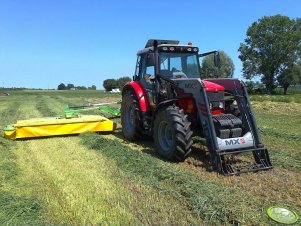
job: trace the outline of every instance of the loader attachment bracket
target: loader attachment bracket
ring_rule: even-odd
[[[268,149],[262,148],[256,148],[258,149],[239,150],[241,151],[225,152],[219,153],[219,156],[221,160],[222,168],[222,174],[226,176],[235,175],[248,172],[254,172],[262,170],[267,170],[272,168],[272,167],[267,150]],[[235,156],[242,153],[246,153],[247,152],[252,152],[255,162],[251,164],[240,166],[238,167],[234,165],[235,161],[234,156]],[[228,159],[227,156],[231,156]]]

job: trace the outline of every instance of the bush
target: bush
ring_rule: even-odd
[[[246,81],[245,83],[247,87],[247,90],[249,94],[263,94],[267,93],[266,89],[264,84],[259,82],[258,80],[257,82],[251,81]]]

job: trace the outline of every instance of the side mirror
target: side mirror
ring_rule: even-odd
[[[220,55],[218,51],[214,53],[214,64],[216,67],[220,67]]]
[[[146,61],[147,67],[150,66],[155,66],[155,54],[153,53],[149,53],[147,56],[147,63]]]

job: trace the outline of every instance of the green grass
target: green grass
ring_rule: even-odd
[[[269,95],[265,94],[261,95],[251,95],[250,98],[251,101],[266,101],[277,102],[294,103],[301,103],[301,94],[299,93],[297,94],[289,94],[285,95],[281,94],[275,95]]]
[[[173,164],[165,162],[148,154],[139,152],[117,141],[102,137],[96,134],[86,134],[82,136],[83,144],[87,145],[89,148],[98,150],[108,158],[114,160],[120,169],[130,176],[135,178],[145,184],[154,187],[160,191],[168,194],[178,199],[184,199],[188,204],[189,208],[196,216],[202,218],[206,223],[219,224],[239,223],[244,224],[248,222],[252,224],[256,224],[258,218],[262,219],[262,215],[260,207],[260,203],[255,202],[249,203],[252,197],[238,192],[228,187],[221,187],[218,183],[208,182],[198,175],[187,170],[176,167]],[[245,211],[244,215],[238,214]]]
[[[71,90],[51,90],[47,91],[43,90],[44,91],[38,90],[26,90],[22,91],[14,91],[8,92],[13,96],[37,96],[44,95],[54,97],[61,97],[69,99],[76,99],[83,100],[86,98],[95,98],[95,99],[99,98],[116,97],[120,97],[120,94],[116,93],[109,93],[104,91],[96,90],[75,90],[77,91]]]
[[[14,152],[16,146],[15,142],[0,137],[0,204],[0,225],[24,225],[26,224],[37,225],[41,225],[43,221],[41,212],[44,205],[34,196],[28,191],[32,188],[22,181],[22,171],[17,162],[17,157]],[[0,101],[0,112],[1,118],[0,125],[1,127],[5,125],[4,123],[12,123],[22,114],[21,103],[28,107],[32,102],[27,100],[23,101],[18,98],[10,98],[8,102]]]
[[[92,151],[79,144],[80,139],[76,137],[24,140],[14,142],[0,138],[6,143],[0,144],[2,148],[7,143],[13,144],[11,152],[15,159],[9,164],[4,164],[0,171],[7,174],[7,180],[15,174],[14,169],[20,168],[20,173],[15,177],[19,180],[17,184],[8,181],[9,186],[18,190],[19,186],[23,186],[22,192],[27,194],[25,202],[29,202],[31,196],[38,200],[41,206],[36,216],[41,222],[53,224],[114,224],[118,225],[125,224],[151,224],[155,222],[159,224],[179,224],[183,225],[188,223],[195,224],[199,222],[180,201],[153,188],[137,182],[122,173],[111,160]],[[51,95],[47,92],[42,95],[21,95],[16,97],[19,103],[11,103],[12,107],[2,114],[7,116],[3,123],[8,122],[8,117],[11,124],[18,118],[22,119],[60,114],[64,106],[63,97]],[[29,222],[21,217],[14,221],[10,221],[9,205],[15,206],[16,204],[13,200],[8,198],[3,208],[3,213],[1,217],[1,222],[7,224],[19,222],[37,224],[34,218]],[[20,211],[26,213],[20,200],[19,205]],[[8,156],[3,156],[3,160],[8,161]],[[7,106],[0,101],[0,106]],[[67,99],[76,102],[72,97]]]
[[[301,143],[301,127],[297,125],[301,125],[301,105],[296,103],[292,103],[258,102],[253,102],[253,107],[257,116],[257,120],[260,131],[263,136],[264,143],[271,150],[270,152],[271,158],[275,166],[281,166],[286,168],[297,169],[301,169],[301,151],[300,147]]]
[[[207,169],[210,164],[208,156],[201,143],[195,143],[192,155],[184,163],[174,163],[166,162],[159,158],[154,149],[153,141],[149,139],[139,141],[135,143],[129,143],[123,140],[120,129],[109,135],[88,133],[80,136],[60,137],[14,141],[0,139],[0,225],[7,225],[71,224],[76,225],[88,224],[121,225],[268,225],[277,225],[267,218],[265,211],[269,205],[284,205],[294,209],[301,215],[301,185],[300,181],[301,171],[301,138],[301,114],[300,95],[290,95],[291,101],[281,101],[278,95],[271,97],[265,96],[257,101],[252,101],[258,124],[264,143],[269,150],[274,169],[269,171],[245,174],[232,177],[225,177]],[[18,119],[26,119],[35,117],[62,115],[66,103],[79,104],[90,102],[107,102],[119,100],[121,95],[104,93],[100,91],[13,91],[9,97],[0,98],[0,126],[13,123]]]
[[[287,93],[290,94],[301,94],[301,86],[299,85],[300,86],[290,87],[288,88]],[[284,90],[283,88],[276,88],[275,91],[275,93],[279,94],[283,94]]]

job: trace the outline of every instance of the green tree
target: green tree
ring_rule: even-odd
[[[67,89],[69,90],[75,88],[74,84],[67,84],[66,90]]]
[[[239,57],[243,63],[243,74],[245,78],[250,79],[256,76],[261,76],[261,80],[266,86],[269,93],[272,93],[276,85],[276,80],[286,69],[300,58],[301,44],[300,46],[301,34],[301,19],[291,19],[287,16],[283,16],[278,14],[278,15],[267,17],[266,16],[253,23],[248,29],[246,34],[247,38],[240,45],[239,49],[240,53]]]
[[[104,79],[103,86],[104,87],[106,91],[110,91],[115,88],[118,88],[118,82],[114,79],[106,79],[105,81]]]
[[[249,94],[261,93],[265,93],[266,92],[265,85],[261,83],[258,81],[254,82],[249,80],[250,81],[245,81],[246,87],[247,85],[247,90]]]
[[[122,89],[123,87],[126,83],[131,81],[131,78],[129,77],[122,77],[117,80],[118,86],[118,88]]]
[[[293,65],[285,70],[283,72],[278,78],[278,81],[280,85],[284,88],[284,92],[285,96],[287,94],[287,90],[290,85],[293,85],[298,83],[301,76],[301,65],[293,64],[295,65]]]
[[[96,90],[98,88],[94,85],[90,86],[92,87],[88,87],[92,90]]]
[[[234,66],[232,59],[223,51],[219,51],[220,55],[220,66],[218,67],[217,68],[214,64],[214,59],[213,55],[207,55],[204,59],[203,57],[201,70],[202,78],[229,78],[233,77],[235,67]]]
[[[75,88],[78,90],[87,90],[87,87],[83,86],[76,86]]]
[[[62,84],[59,84],[57,89],[60,90],[66,90],[66,87],[64,83],[60,83]]]

